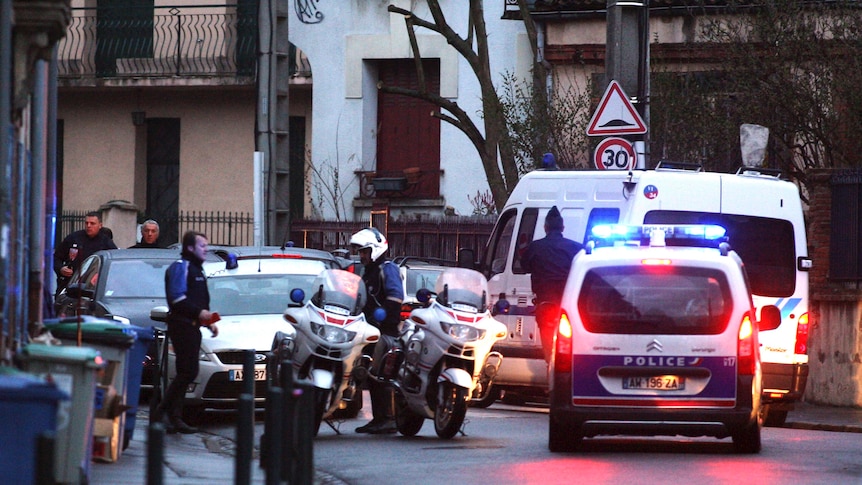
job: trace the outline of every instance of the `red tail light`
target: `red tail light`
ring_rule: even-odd
[[[756,332],[751,320],[750,316],[747,312],[740,325],[738,337],[738,375],[754,375],[756,371],[757,345]]]
[[[556,372],[569,373],[572,369],[572,327],[566,312],[562,310],[557,329],[555,353],[554,360],[555,366],[554,368]]]
[[[795,354],[807,354],[808,350],[809,324],[809,313],[804,313],[799,317],[797,325],[795,349]]]

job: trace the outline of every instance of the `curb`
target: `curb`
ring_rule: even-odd
[[[793,429],[812,430],[836,432],[857,433],[862,433],[862,426],[850,425],[838,425],[817,423],[797,422],[787,422],[784,427]]]

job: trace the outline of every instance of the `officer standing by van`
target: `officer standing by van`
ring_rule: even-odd
[[[564,223],[558,208],[554,205],[548,213],[544,223],[545,237],[531,242],[522,255],[521,260],[523,268],[530,273],[532,290],[536,297],[536,320],[541,337],[545,361],[550,362],[552,351],[554,332],[553,319],[558,313],[565,285],[574,257],[582,248],[581,244],[563,237]]]

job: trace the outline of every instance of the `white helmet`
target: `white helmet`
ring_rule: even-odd
[[[371,227],[362,230],[352,235],[349,243],[357,249],[371,248],[371,258],[374,262],[383,255],[388,249],[388,243],[384,235],[375,228]]]

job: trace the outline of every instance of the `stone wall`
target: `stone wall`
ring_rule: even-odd
[[[832,223],[847,225],[848,221],[831,221],[831,170],[823,169],[810,172],[808,226],[809,254],[813,261],[813,267],[810,273],[810,320],[813,324],[810,330],[809,345],[810,372],[805,394],[806,401],[839,406],[862,406],[862,365],[860,354],[862,348],[862,282],[837,282],[829,280],[830,236]]]

